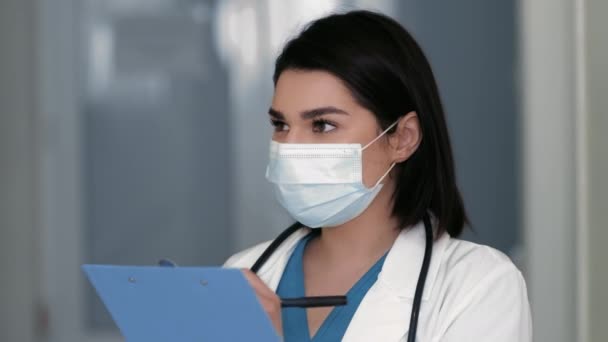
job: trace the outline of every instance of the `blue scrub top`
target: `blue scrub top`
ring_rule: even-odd
[[[385,253],[347,293],[347,305],[334,307],[315,334],[314,338],[310,338],[306,312],[306,308],[282,308],[282,320],[284,341],[310,341],[314,342],[335,341],[341,340],[361,301],[369,289],[375,282],[385,260]],[[317,232],[313,231],[299,241],[286,266],[277,289],[277,293],[281,298],[304,297],[305,293],[303,267],[303,256],[306,245],[313,237],[318,236]]]

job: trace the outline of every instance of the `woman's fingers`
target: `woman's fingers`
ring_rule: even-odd
[[[264,297],[276,297],[276,294],[269,288],[267,286],[259,277],[250,270],[248,269],[242,269],[242,271],[252,287],[260,294],[264,295]]]
[[[282,335],[281,303],[279,298],[274,291],[273,291],[254,273],[248,269],[242,269],[244,275],[256,293],[257,297],[263,308],[271,320],[272,323],[279,335]]]

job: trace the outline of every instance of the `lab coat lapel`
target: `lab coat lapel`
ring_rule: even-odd
[[[404,341],[408,332],[413,300],[425,249],[425,236],[424,223],[420,223],[402,231],[391,248],[376,282],[364,297],[353,318],[342,340],[348,342],[369,341]],[[436,241],[433,246],[433,251],[423,294],[420,320],[425,316],[425,304],[432,294],[434,284],[448,238],[446,234]]]
[[[394,296],[385,288],[380,284],[375,284],[368,292],[361,303],[351,321],[342,341],[347,342],[356,342],[381,341],[392,342],[401,341],[407,334],[411,311],[411,300]]]

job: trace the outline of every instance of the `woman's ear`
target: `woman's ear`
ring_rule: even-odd
[[[413,111],[408,113],[400,119],[396,127],[396,131],[392,134],[391,134],[389,139],[392,152],[392,156],[393,162],[398,163],[405,161],[417,150],[422,138],[422,133],[418,117],[416,112]]]

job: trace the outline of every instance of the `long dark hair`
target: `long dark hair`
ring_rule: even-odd
[[[408,227],[422,220],[427,210],[431,211],[438,221],[436,238],[447,232],[452,236],[458,236],[468,222],[462,199],[456,184],[455,169],[443,108],[434,76],[428,61],[420,47],[411,35],[396,21],[382,14],[363,10],[358,10],[340,14],[333,14],[312,22],[297,36],[287,43],[276,61],[273,79],[275,85],[282,72],[288,69],[317,70],[329,72],[343,81],[359,104],[374,113],[381,128],[385,129],[400,117],[415,110],[420,122],[423,138],[418,148],[409,159],[397,165],[393,215],[399,218],[400,227]],[[387,133],[395,133],[393,129]]]

